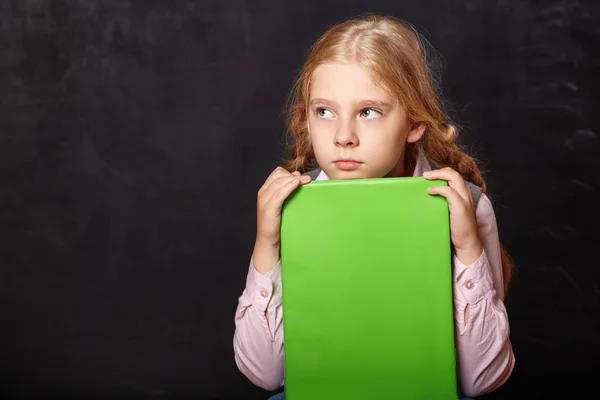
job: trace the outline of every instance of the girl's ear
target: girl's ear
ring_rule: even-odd
[[[413,122],[413,125],[411,129],[408,134],[406,141],[409,143],[414,143],[418,141],[424,134],[426,129],[426,125],[422,122]]]

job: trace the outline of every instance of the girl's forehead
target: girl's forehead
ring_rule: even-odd
[[[376,78],[372,72],[364,66],[354,63],[336,63],[330,62],[319,65],[314,71],[310,81],[309,94],[310,98],[321,98],[334,97],[346,100],[370,98],[373,100],[385,100],[389,101],[392,97],[390,91],[383,85],[381,80]]]

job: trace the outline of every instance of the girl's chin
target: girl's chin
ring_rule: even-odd
[[[381,177],[371,174],[370,174],[365,171],[334,171],[331,175],[327,175],[333,180],[339,180],[356,179],[377,178]]]

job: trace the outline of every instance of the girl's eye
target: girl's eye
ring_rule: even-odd
[[[363,117],[367,119],[374,119],[380,116],[382,114],[378,111],[373,109],[366,109],[362,111],[361,112],[361,117]]]
[[[317,108],[316,112],[319,117],[322,118],[329,119],[333,117],[333,113],[329,110],[325,108]]]

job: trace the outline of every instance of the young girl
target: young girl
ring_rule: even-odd
[[[258,192],[257,209],[257,234],[245,288],[239,300],[235,318],[234,352],[237,366],[253,383],[267,390],[275,390],[284,385],[282,306],[280,250],[280,212],[284,201],[298,186],[309,182],[312,177],[302,174],[319,165],[317,180],[415,176],[448,181],[449,186],[438,186],[428,189],[428,194],[445,196],[449,204],[451,236],[453,248],[453,277],[458,374],[462,391],[466,396],[477,396],[496,390],[510,377],[515,361],[509,337],[509,323],[503,299],[510,278],[511,262],[500,244],[495,217],[482,175],[472,158],[462,152],[455,144],[456,128],[447,122],[435,93],[423,47],[425,43],[410,25],[391,17],[366,16],[341,23],[328,30],[313,46],[292,93],[288,127],[293,140],[290,159],[284,168],[278,167],[269,176]],[[466,181],[480,187],[484,191],[476,206]]]

